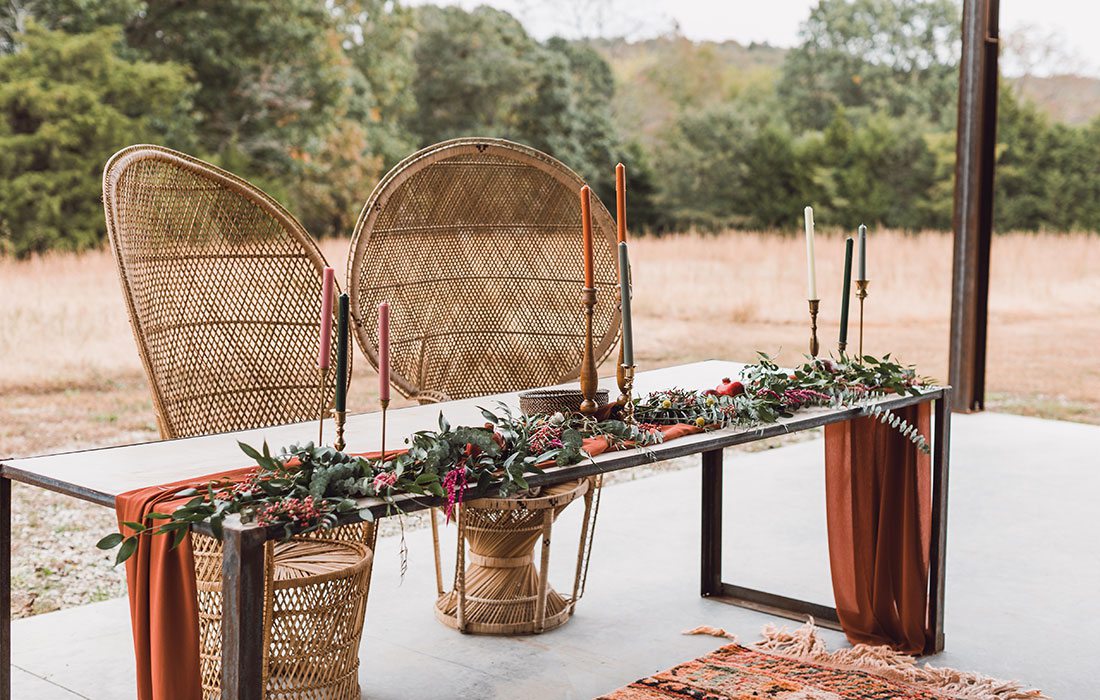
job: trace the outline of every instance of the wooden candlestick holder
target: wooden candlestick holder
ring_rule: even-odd
[[[819,343],[817,333],[818,328],[817,323],[817,319],[819,311],[820,299],[808,299],[810,318],[810,334],[809,349],[811,357],[817,357],[819,350]]]
[[[593,344],[593,318],[596,299],[596,289],[589,287],[583,288],[582,299],[584,310],[584,321],[585,327],[584,346],[580,374],[580,387],[583,400],[579,408],[581,413],[587,417],[593,416],[599,407],[595,399],[598,383],[598,379]]]
[[[864,302],[868,294],[869,280],[864,279],[860,280],[856,280],[857,292],[857,296],[860,308],[859,313],[859,337],[858,342],[860,361],[861,363],[864,352],[863,346],[864,326]]]

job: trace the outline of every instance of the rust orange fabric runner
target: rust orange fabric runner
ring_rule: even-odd
[[[921,655],[932,640],[927,639],[928,593],[931,517],[931,460],[898,431],[870,417],[825,426],[827,518],[831,573],[839,620],[849,642],[889,646],[898,651]],[[927,402],[893,412],[918,427],[922,435],[929,436],[931,404]]]
[[[125,562],[137,673],[137,697],[141,700],[202,700],[199,663],[198,616],[197,590],[191,541],[189,534],[176,549],[171,550],[172,536],[139,537],[136,552]],[[191,499],[175,496],[182,489],[200,487],[213,480],[239,480],[254,471],[253,467],[204,476],[199,478],[131,491],[116,497],[116,511],[121,532],[130,533],[124,522],[144,522],[150,512],[170,513]]]

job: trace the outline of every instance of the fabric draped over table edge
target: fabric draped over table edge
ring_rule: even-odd
[[[931,459],[897,429],[871,416],[825,426],[826,497],[830,566],[838,619],[849,641],[854,644],[885,645],[903,653],[922,654],[931,649],[929,614],[929,568],[931,537]],[[921,435],[929,436],[931,404],[926,402],[893,411],[898,417],[916,426]]]

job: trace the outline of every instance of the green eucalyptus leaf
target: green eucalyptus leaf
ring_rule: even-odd
[[[116,566],[124,562],[132,556],[136,550],[138,542],[137,537],[129,537],[122,541],[118,552],[116,556],[115,564]]]
[[[110,550],[122,543],[124,536],[120,533],[112,533],[97,541],[96,547],[102,550]]]

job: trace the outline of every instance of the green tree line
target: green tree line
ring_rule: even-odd
[[[195,154],[250,179],[288,205],[314,235],[348,234],[363,201],[385,170],[414,150],[447,138],[474,135],[510,138],[549,152],[580,172],[606,202],[613,198],[613,165],[628,163],[632,228],[653,231],[739,226],[796,228],[802,207],[812,202],[821,221],[909,228],[950,228],[960,10],[953,0],[820,0],[778,71],[744,90],[724,89],[703,70],[666,70],[663,81],[679,106],[653,139],[630,132],[612,106],[618,85],[607,54],[594,42],[536,41],[513,16],[495,9],[403,5],[393,0],[15,0],[0,8],[0,253],[26,255],[51,249],[80,249],[98,245],[105,234],[99,200],[101,168],[112,152],[133,142],[154,142]],[[999,229],[1095,229],[1100,207],[1100,119],[1080,129],[1052,123],[1006,88],[1002,90],[995,219]],[[689,98],[690,88],[711,93],[704,105]]]

